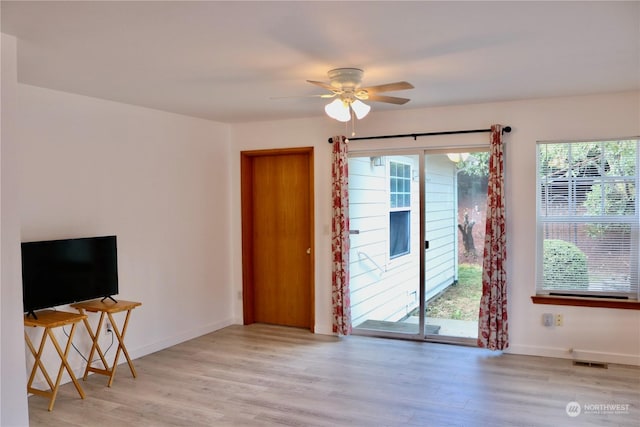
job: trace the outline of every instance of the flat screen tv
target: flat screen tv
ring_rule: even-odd
[[[104,236],[102,237],[76,238],[72,239],[26,242],[21,243],[22,256],[23,300],[24,312],[34,315],[36,310],[98,298],[111,298],[118,293],[118,281],[116,236]]]

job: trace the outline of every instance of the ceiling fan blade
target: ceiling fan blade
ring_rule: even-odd
[[[307,82],[323,88],[328,90],[332,91],[336,90],[336,88],[327,83],[317,81],[307,80]]]
[[[287,96],[269,97],[269,99],[274,100],[281,99],[302,98],[332,98],[336,96],[338,94],[334,93],[330,93],[332,94],[319,94],[309,95]]]
[[[366,90],[370,94],[384,92],[412,89],[415,87],[413,85],[405,81],[401,81],[403,82],[398,82],[362,88],[359,90]]]
[[[367,99],[368,101],[377,102],[382,102],[396,104],[401,106],[411,100],[407,98],[394,97],[390,96],[378,95],[369,95]]]

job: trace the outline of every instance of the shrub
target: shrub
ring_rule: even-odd
[[[576,245],[562,240],[550,239],[545,239],[543,245],[543,255],[544,259],[543,264],[543,288],[550,290],[560,290],[565,289],[588,288],[589,279],[588,279],[587,256]]]

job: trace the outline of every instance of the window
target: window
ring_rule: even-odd
[[[390,201],[389,228],[390,232],[389,245],[389,250],[390,258],[395,258],[410,253],[410,221],[411,199],[411,165],[394,161],[390,161]]]
[[[538,176],[537,181],[537,245],[538,249],[536,291],[538,295],[590,296],[638,299],[639,229],[638,189],[639,139],[588,142],[537,143]]]

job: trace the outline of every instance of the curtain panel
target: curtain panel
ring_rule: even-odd
[[[494,350],[501,350],[508,347],[507,286],[506,267],[506,236],[505,213],[504,180],[504,153],[502,139],[502,125],[492,125],[491,132],[486,223],[482,280],[482,293],[479,312],[478,331],[478,346]]]
[[[348,182],[348,140],[343,136],[334,136],[333,141],[332,189],[332,296],[333,318],[333,332],[342,335],[350,335],[352,330],[350,306],[349,273],[349,205]]]

